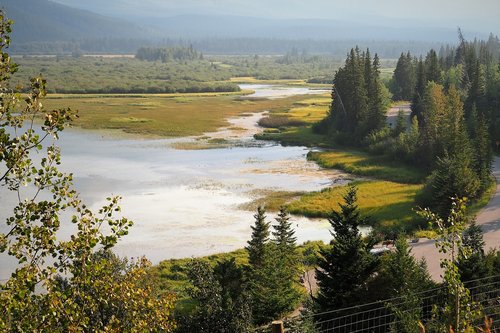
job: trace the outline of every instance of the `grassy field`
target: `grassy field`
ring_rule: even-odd
[[[189,95],[132,95],[89,95],[71,95],[66,98],[60,95],[51,96],[45,101],[47,108],[62,108],[70,105],[74,110],[78,110],[79,118],[75,121],[75,125],[87,129],[116,129],[135,134],[168,137],[174,137],[200,135],[206,132],[213,131],[228,124],[225,119],[239,115],[267,110],[281,111],[289,107],[299,100],[304,99],[303,95],[273,100],[249,100],[236,96],[222,94],[210,95],[191,94]]]
[[[341,150],[343,151],[313,152],[308,154],[308,159],[316,162],[321,166],[327,168],[339,169],[355,175],[366,177],[403,183],[418,184],[422,183],[426,175],[419,169],[395,162],[390,162],[378,156],[374,156],[360,151],[351,151]]]
[[[384,229],[407,230],[412,230],[421,225],[421,219],[413,212],[415,195],[421,190],[422,185],[414,185],[383,181],[359,181],[355,182],[358,188],[358,204],[364,215],[371,216],[373,219],[370,224]],[[342,196],[346,191],[346,187],[331,187],[323,190],[319,192],[315,192],[304,195],[300,199],[289,204],[288,208],[291,213],[315,217],[328,217],[332,210],[339,210],[339,202],[342,202]]]

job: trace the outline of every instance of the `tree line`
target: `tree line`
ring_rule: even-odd
[[[142,47],[137,50],[135,57],[140,60],[155,61],[160,61],[164,63],[172,61],[185,61],[202,60],[204,55],[200,52],[194,49],[192,45],[191,45],[187,47],[154,48],[152,47]]]
[[[461,43],[454,51],[453,65],[446,67],[447,60],[431,49],[424,58],[413,57],[409,52],[401,54],[389,86],[394,100],[411,100],[410,123],[401,111],[394,125],[386,123],[386,115],[389,96],[380,82],[376,57],[370,62],[369,51],[361,52],[358,48],[351,50],[344,65],[335,74],[332,95],[333,100],[328,116],[313,128],[318,132],[326,134],[335,142],[359,147],[390,160],[400,160],[419,167],[428,175],[424,189],[417,201],[424,207],[432,207],[445,215],[452,196],[468,197],[473,200],[486,192],[492,182],[491,173],[493,150],[500,141],[499,131],[500,121],[500,64],[497,56],[490,51],[496,49],[497,38],[491,37],[488,42],[466,42],[460,33]]]

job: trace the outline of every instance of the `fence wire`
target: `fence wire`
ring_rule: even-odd
[[[326,312],[311,314],[303,314],[297,317],[284,320],[285,332],[292,333],[379,333],[400,332],[409,325],[417,327],[420,321],[426,328],[426,332],[441,332],[446,331],[446,324],[441,321],[437,311],[449,303],[450,298],[447,285],[413,294],[411,300],[407,296],[403,296]],[[465,282],[464,283],[470,293],[472,301],[470,310],[478,310],[483,316],[474,319],[471,326],[479,332],[486,326],[484,316],[493,321],[489,332],[500,332],[500,275],[496,275]],[[271,326],[259,328],[253,332],[272,332]]]

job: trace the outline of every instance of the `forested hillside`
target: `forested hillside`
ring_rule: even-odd
[[[2,0],[1,5],[5,10],[8,16],[15,22],[13,36],[14,41],[13,46],[30,42],[57,41],[68,41],[78,39],[104,38],[108,37],[121,38],[137,38],[145,35],[146,31],[133,24],[123,20],[115,19],[103,16],[87,11],[76,9],[47,0]]]

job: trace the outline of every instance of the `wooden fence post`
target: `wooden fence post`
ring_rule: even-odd
[[[284,330],[283,321],[273,321],[272,324],[272,333],[284,333]]]

